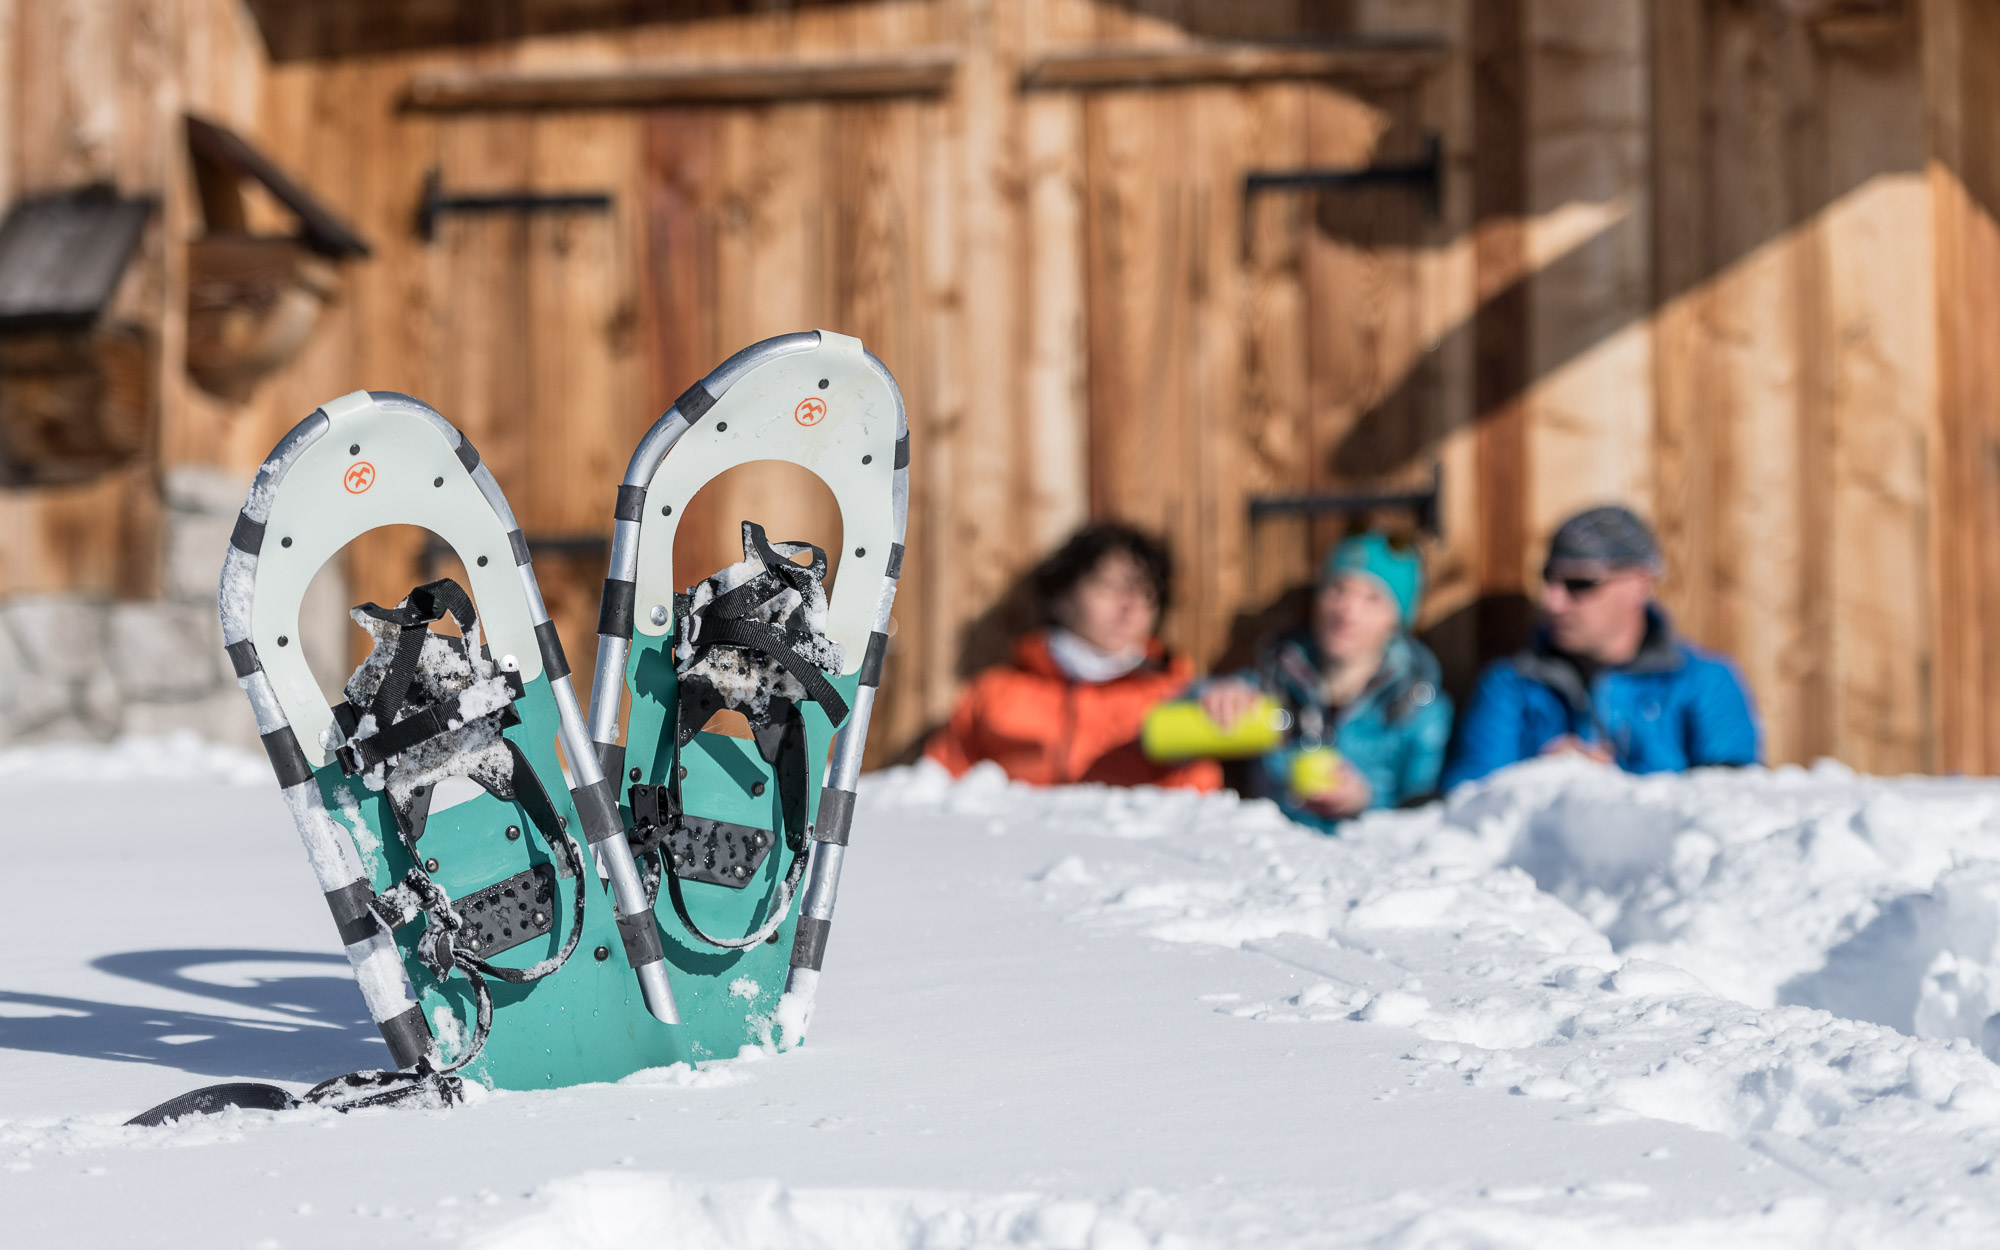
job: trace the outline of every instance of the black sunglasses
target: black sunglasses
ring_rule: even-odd
[[[1579,597],[1589,594],[1604,585],[1608,579],[1587,577],[1555,577],[1544,574],[1544,584],[1551,586],[1560,584],[1566,593],[1572,597]]]

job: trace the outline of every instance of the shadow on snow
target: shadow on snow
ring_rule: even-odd
[[[227,1006],[212,1012],[89,1000],[0,989],[0,1048],[158,1065],[204,1076],[316,1081],[345,1071],[389,1065],[389,1057],[342,955],[257,949],[178,949],[123,952],[92,960],[92,968],[150,985],[215,1000]],[[191,974],[202,969],[223,973],[212,981]],[[229,1007],[252,1010],[268,1019],[227,1012]],[[254,965],[228,976],[230,965]]]

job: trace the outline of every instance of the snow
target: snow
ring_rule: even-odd
[[[119,1127],[128,1115],[185,1089],[234,1077],[304,1084],[384,1059],[273,785],[241,786],[236,758],[179,741],[0,754],[0,853],[19,879],[76,886],[16,893],[0,1007],[0,1198],[11,1245],[403,1245],[673,1247],[1578,1247],[1983,1245],[2000,1210],[2000,1071],[1982,1050],[2000,993],[2000,783],[1867,778],[1833,766],[1636,779],[1575,761],[1526,765],[1422,810],[1374,815],[1331,840],[1289,826],[1270,805],[1168,792],[1015,787],[989,768],[955,782],[927,765],[866,777],[809,1045],[546,1094],[484,1093],[454,1111],[234,1113],[148,1130]]]

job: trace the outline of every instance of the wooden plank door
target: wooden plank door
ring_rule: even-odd
[[[804,102],[754,106],[669,108],[649,112],[643,122],[645,267],[643,315],[650,391],[657,410],[741,347],[777,334],[819,328],[859,337],[894,373],[917,427],[924,395],[918,278],[925,141],[934,130],[937,105],[919,99],[844,103]],[[760,521],[773,538],[810,541],[827,548],[836,595],[842,542],[839,511],[826,486],[794,465],[761,461],[720,476],[691,503],[676,542],[676,583],[686,585],[741,558],[740,522]],[[918,557],[905,562],[885,675],[870,734],[870,763],[878,763],[905,748],[924,727],[923,691],[910,664],[920,647],[926,590]],[[912,531],[928,486],[913,472]]]
[[[1339,520],[1269,519],[1252,528],[1248,502],[1258,496],[1397,487],[1427,479],[1441,429],[1429,396],[1418,259],[1430,226],[1423,197],[1401,189],[1245,193],[1250,171],[1353,167],[1410,159],[1424,148],[1413,91],[1364,100],[1328,86],[1289,84],[1103,92],[1086,103],[1088,348],[1093,513],[1135,522],[1168,536],[1183,573],[1167,625],[1168,639],[1206,664],[1243,662],[1258,634],[1297,612],[1315,561],[1341,530]]]
[[[630,114],[465,115],[438,124],[436,169],[449,194],[601,192],[611,195],[611,211],[499,212],[442,215],[420,255],[422,308],[396,310],[419,330],[421,397],[462,429],[495,474],[534,550],[536,576],[570,659],[579,698],[587,700],[614,491],[633,444],[655,415],[639,350],[639,125]],[[454,558],[426,552],[426,534],[398,527],[363,537],[348,562],[355,599],[391,603],[426,576],[463,576]]]

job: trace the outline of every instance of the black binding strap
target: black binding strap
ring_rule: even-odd
[[[704,619],[696,646],[705,647],[714,644],[730,644],[752,649],[771,658],[802,684],[808,697],[824,709],[831,725],[838,727],[848,715],[848,705],[820,668],[795,650],[785,635],[768,625],[743,618],[727,618],[719,620]]]
[[[645,486],[620,485],[617,490],[614,516],[615,520],[636,522],[642,520],[647,490]]]
[[[794,850],[792,862],[785,877],[771,897],[765,921],[759,928],[740,939],[717,938],[704,931],[692,917],[687,907],[679,875],[668,860],[669,852],[662,848],[660,854],[671,903],[677,916],[690,933],[707,945],[734,950],[753,948],[768,941],[784,921],[803,878],[808,857],[803,849]]]

